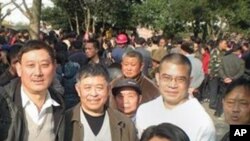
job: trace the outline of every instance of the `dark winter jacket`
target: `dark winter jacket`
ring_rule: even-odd
[[[12,121],[9,123],[10,125],[8,130],[9,134],[8,133],[7,141],[23,141],[23,138],[25,130],[24,116],[23,112],[21,96],[21,82],[19,78],[15,78],[17,79],[14,79],[8,84],[3,87],[0,87],[1,92],[0,95],[4,96],[5,94],[9,98],[5,98],[9,104],[7,106],[11,107],[10,108],[6,108],[6,113],[11,113],[6,115],[13,115],[14,118],[8,121]],[[56,136],[56,141],[61,141],[63,140],[64,128],[64,112],[65,108],[63,100],[61,94],[58,94],[53,88],[49,88],[49,91],[51,95],[52,100],[53,99],[61,105],[56,107],[53,106],[54,127],[54,131]]]

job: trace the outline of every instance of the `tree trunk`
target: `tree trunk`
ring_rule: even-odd
[[[76,26],[76,30],[78,36],[80,33],[79,25],[79,21],[78,16],[76,11],[75,10],[75,14]]]
[[[95,28],[96,20],[97,19],[93,18],[92,23],[92,33],[95,33]]]
[[[74,29],[69,15],[67,15],[67,18],[70,28],[71,31],[74,31]]]
[[[85,29],[87,33],[89,33],[90,21],[91,21],[90,10],[88,7],[87,10],[85,18]]]
[[[32,10],[30,20],[29,31],[31,39],[39,39],[40,26],[40,22],[41,8],[41,4],[42,0],[33,0],[32,8],[31,8]]]

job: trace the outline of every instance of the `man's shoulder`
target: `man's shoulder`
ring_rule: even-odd
[[[140,105],[137,111],[137,113],[141,113],[142,111],[142,113],[146,112],[151,113],[151,111],[155,111],[153,110],[158,106],[160,102],[161,96],[159,96],[159,97],[147,102]]]

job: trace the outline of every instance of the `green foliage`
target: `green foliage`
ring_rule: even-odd
[[[169,13],[168,1],[166,0],[145,0],[147,1],[143,1],[142,4],[133,4],[132,7],[132,14],[133,12],[132,19],[132,23],[135,25],[140,25],[150,27],[156,29],[163,29],[168,21]]]
[[[86,8],[90,8],[91,19],[95,18],[96,22],[106,24],[125,29],[138,26],[145,26],[157,30],[163,30],[168,35],[176,34],[179,32],[192,32],[197,36],[202,33],[204,37],[219,34],[220,32],[231,31],[238,31],[248,33],[250,32],[250,0],[53,0],[55,7],[50,9],[44,9],[42,17],[43,20],[48,21],[56,27],[63,26],[67,26],[68,21],[67,17],[71,17],[70,19],[74,24],[74,17],[76,12],[82,27],[86,16]],[[227,26],[223,28],[223,24]]]
[[[69,26],[67,20],[67,16],[65,12],[61,9],[57,7],[49,7],[42,9],[42,13],[41,18],[42,21],[46,21],[48,23],[52,25],[52,27],[56,29],[61,28],[67,28]]]

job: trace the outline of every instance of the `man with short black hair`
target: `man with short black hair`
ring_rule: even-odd
[[[190,84],[191,78],[191,63],[188,58],[183,55],[179,54],[169,54],[162,59],[160,63],[159,71],[156,75],[156,79],[158,84],[161,96],[151,101],[141,105],[137,110],[136,119],[136,126],[140,137],[144,129],[152,125],[156,125],[161,123],[168,122],[176,125],[183,129],[187,134],[192,141],[215,141],[215,128],[212,120],[207,113],[200,103],[194,98],[189,98],[188,89]]]
[[[16,125],[9,129],[8,139],[10,136],[14,136],[19,138],[19,140],[30,141],[44,141],[42,140],[51,141],[59,141],[63,140],[63,136],[64,132],[62,127],[64,123],[63,121],[64,111],[64,104],[62,96],[54,90],[51,86],[52,82],[54,78],[56,66],[55,55],[53,49],[45,43],[41,41],[35,40],[30,40],[20,49],[18,57],[18,61],[16,65],[17,69],[17,73],[20,78],[14,79],[8,84],[3,87],[1,93],[6,93],[10,99],[13,107],[9,109],[12,110],[17,108],[19,115],[17,120],[21,120],[21,124],[18,129]]]
[[[110,108],[106,105],[109,95],[109,88],[110,90],[109,81],[109,76],[107,71],[102,65],[98,64],[88,64],[87,66],[82,68],[82,70],[78,73],[77,80],[75,87],[80,98],[80,103],[66,113],[66,126],[65,141],[92,141],[96,140],[111,141],[136,141],[137,139],[136,135],[135,128],[131,120],[119,112]]]

